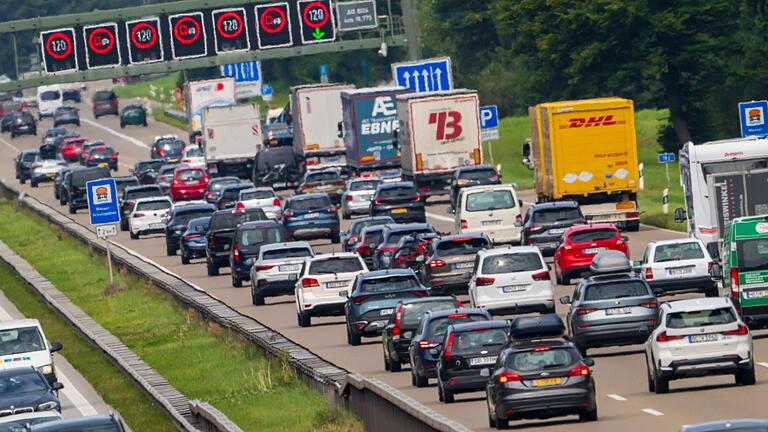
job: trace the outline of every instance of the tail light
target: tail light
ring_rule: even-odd
[[[420,340],[418,345],[420,350],[425,350],[435,348],[439,345],[437,343],[433,343],[427,340]]]
[[[302,287],[305,288],[314,288],[319,287],[319,283],[317,279],[313,278],[303,278],[302,281]]]
[[[421,193],[428,193],[430,190],[431,189],[427,186],[423,186],[418,189],[418,191]]]
[[[337,210],[336,208],[332,206],[332,207],[327,208],[328,213],[332,214],[336,214]]]
[[[239,248],[237,244],[235,244],[233,248],[233,256],[234,262],[238,262],[240,257],[239,256]]]
[[[653,280],[654,278],[653,270],[651,267],[647,267],[645,270],[645,279],[648,280]]]
[[[713,268],[715,263],[712,261],[711,260],[708,264],[708,273],[712,274]]]
[[[532,225],[528,227],[527,226],[526,231],[530,234],[539,231],[543,230],[545,228],[542,226]]]
[[[391,331],[392,335],[392,336],[396,336],[399,337],[401,333],[401,329],[400,327],[402,316],[403,305],[404,304],[400,303],[397,308],[395,314],[394,325]]]
[[[197,238],[199,238],[202,236],[199,234],[192,234],[190,235],[186,235],[182,237],[184,241],[186,241]]]
[[[626,218],[631,219],[639,218],[639,213],[637,212],[629,212],[627,213],[626,214]]]
[[[619,237],[616,241],[616,245],[621,245],[625,243],[622,237]]]
[[[303,185],[300,185],[299,189],[302,191],[304,191],[308,189],[308,186],[305,184],[301,184]]]
[[[515,220],[516,218],[516,224],[518,224],[522,225],[522,216],[521,214],[517,214]]]
[[[739,268],[732,267],[730,271],[731,291],[731,295],[734,299],[739,297]]]
[[[362,303],[362,302],[370,297],[369,295],[360,295],[352,298],[352,302],[358,305]]]
[[[206,196],[208,198],[206,199],[211,199],[213,198],[213,194],[212,192],[208,192]]]
[[[382,203],[382,202],[381,198],[374,198],[373,200],[374,204],[378,204],[377,205]]]
[[[443,352],[444,357],[446,361],[449,361],[452,357],[452,351],[454,340],[454,333],[452,332],[449,336],[445,344]]]
[[[244,210],[245,208],[245,204],[242,202],[237,202],[236,207],[236,209],[240,210]]]
[[[117,159],[118,157],[118,155],[116,154],[112,154],[111,157],[113,159]]]
[[[145,214],[140,212],[136,213],[135,213],[131,216],[134,218],[140,218],[145,216]]]
[[[413,201],[417,202],[421,200],[421,196],[419,195],[417,195],[413,197]]]
[[[741,324],[739,324],[737,330],[729,331],[722,333],[725,335],[745,335],[748,333],[748,329],[745,325]]]
[[[579,365],[575,367],[568,371],[568,376],[572,377],[585,376],[589,376],[591,372],[590,371],[588,367],[584,365]]]
[[[475,282],[476,286],[489,286],[495,283],[495,278],[489,277],[478,277]]]
[[[576,316],[582,316],[596,311],[596,309],[591,307],[577,307],[576,309],[575,307],[575,312]]]
[[[441,267],[445,265],[445,262],[441,260],[431,260],[429,263],[429,267],[432,268]]]
[[[360,255],[364,255],[372,253],[374,250],[373,246],[371,246],[363,244],[358,247],[357,251]]]
[[[648,301],[640,303],[639,306],[644,307],[650,309],[658,309],[658,302],[655,300],[650,300],[652,301]]]
[[[658,342],[667,342],[675,340],[678,340],[683,338],[683,336],[669,336],[665,330],[657,335],[656,340]]]
[[[90,161],[94,159],[94,157],[95,156],[91,155],[87,157],[87,160]]]
[[[164,156],[164,151],[162,148],[158,150],[158,155],[162,157]]]
[[[499,181],[499,176],[497,175],[492,175],[494,176],[490,176],[489,179],[491,181]]]
[[[277,198],[275,198],[273,202],[273,206],[280,206],[280,200]]]
[[[283,213],[283,217],[287,219],[289,219],[293,217],[293,212],[289,210],[285,210]]]
[[[463,219],[461,219],[460,222],[460,229],[468,229],[468,224],[467,220]]]
[[[505,384],[505,383],[521,381],[523,380],[523,377],[513,372],[505,371],[498,375],[497,380],[499,384]]]
[[[185,158],[183,160],[182,158],[182,163],[190,163],[191,161],[191,159]]]
[[[419,290],[415,290],[413,291],[409,291],[409,293],[417,297],[426,297],[427,295],[428,294],[424,291]]]
[[[542,272],[536,273],[532,275],[533,280],[536,281],[542,281],[551,280],[551,279],[549,271],[544,271]]]

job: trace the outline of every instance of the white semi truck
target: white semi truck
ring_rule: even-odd
[[[254,159],[256,154],[263,146],[262,128],[258,104],[250,104],[208,107],[202,111],[203,147],[208,172],[213,175],[224,176],[230,175],[247,179],[251,178]]]

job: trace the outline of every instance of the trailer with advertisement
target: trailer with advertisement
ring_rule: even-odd
[[[201,139],[202,133],[202,117],[203,111],[207,108],[215,106],[227,106],[236,104],[235,87],[235,82],[234,78],[228,77],[201,81],[188,82],[185,87],[185,104],[186,112],[188,116],[190,140],[192,142]]]

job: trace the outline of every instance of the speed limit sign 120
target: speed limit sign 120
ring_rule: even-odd
[[[149,17],[126,22],[126,36],[128,48],[129,60],[129,64],[141,64],[158,62],[164,60],[164,56],[162,36],[160,29],[160,19],[157,17]]]
[[[214,26],[215,45],[216,53],[241,51],[250,50],[250,40],[247,21],[246,12],[244,8],[217,9],[211,12],[212,21]]]
[[[75,30],[72,28],[62,28],[58,29],[45,31],[40,33],[40,41],[43,60],[44,68],[47,73],[54,73],[74,71],[79,69],[77,54],[75,35]]]

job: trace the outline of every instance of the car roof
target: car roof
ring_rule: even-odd
[[[147,184],[145,185],[141,185],[129,186],[125,188],[125,191],[129,192],[143,190],[150,190],[148,189],[157,190],[161,190],[160,186],[155,184]],[[73,169],[78,167],[72,167]]]
[[[445,301],[449,301],[455,304],[456,302],[456,298],[451,296],[432,296],[428,297],[415,298],[404,300],[400,302],[404,305],[423,303],[437,302],[439,301],[443,302]]]
[[[326,260],[333,258],[359,258],[358,254],[350,252],[335,252],[331,253],[316,254],[311,260],[312,261]]]
[[[351,183],[359,182],[378,181],[384,181],[379,177],[375,176],[371,176],[373,177],[363,178],[361,177],[349,179],[350,184]]]
[[[36,419],[40,418],[53,417],[58,417],[60,420],[62,417],[60,413],[56,411],[39,411],[37,412],[31,412],[11,415],[0,417],[0,425],[5,425],[22,422]]]
[[[176,167],[175,172],[177,173],[181,171],[195,170],[198,171],[204,171],[203,167],[196,166],[192,166],[185,164],[180,164],[180,165]]]
[[[515,191],[515,187],[513,185],[506,183],[502,184],[481,185],[466,187],[461,188],[461,193],[465,194],[470,192],[479,191],[505,190],[511,190]]]
[[[692,243],[698,243],[701,247],[702,243],[701,240],[691,237],[684,238],[659,240],[649,242],[649,246],[653,245],[657,247],[663,245],[679,244]]]
[[[41,373],[33,366],[25,366],[21,367],[17,367],[1,370],[0,371],[0,376],[4,377],[11,376],[21,373],[37,373],[35,374]]]
[[[204,217],[199,217],[191,219],[188,223],[188,224],[192,224],[192,223],[196,224],[201,223],[206,223],[210,221],[211,217],[212,216],[202,216]]]
[[[147,197],[139,198],[135,200],[135,204],[137,204],[147,202],[164,201],[171,202],[171,200],[166,196],[157,196],[155,197]]]
[[[32,430],[41,432],[52,431],[50,432],[58,431],[65,427],[69,431],[76,431],[80,428],[93,426],[117,424],[118,422],[115,414],[109,413],[111,414],[84,417],[74,418],[70,419],[44,423],[34,426]]]
[[[209,184],[218,182],[236,180],[239,182],[240,180],[238,177],[234,176],[225,176],[223,177],[215,177],[211,179],[210,178]]]
[[[481,233],[469,233],[465,234],[457,234],[440,237],[434,239],[435,242],[438,243],[458,241],[466,240],[479,239],[487,240],[486,235]]]
[[[329,167],[331,168],[326,168],[309,171],[305,172],[307,176],[315,174],[326,173],[340,174],[340,169],[336,167]]]
[[[353,220],[351,224],[355,224],[367,222],[371,221],[384,220],[392,220],[392,218],[388,216],[374,216],[372,217],[368,216],[370,217],[365,217]],[[379,225],[382,226],[384,225]]]
[[[367,279],[382,278],[392,276],[410,276],[417,277],[414,271],[410,269],[387,269],[385,270],[379,270],[367,272],[360,275],[362,280]]]
[[[312,249],[311,244],[305,241],[297,241],[293,242],[272,243],[261,246],[260,252],[284,249],[295,248],[305,248]]]
[[[592,275],[587,277],[583,279],[584,283],[589,284],[593,284],[606,283],[624,280],[639,281],[644,282],[641,276],[633,272],[626,272],[622,273],[612,273]]]
[[[451,315],[460,314],[478,314],[487,315],[488,313],[486,310],[478,308],[472,308],[456,307],[458,308],[440,310],[438,311],[428,311],[423,319],[427,320],[427,316],[432,319],[447,317]]]
[[[413,188],[415,187],[413,182],[405,181],[399,181],[401,182],[397,182],[383,183],[379,185],[378,185],[377,189],[384,190],[384,189],[403,188]]]
[[[475,171],[486,170],[491,169],[495,171],[495,169],[492,165],[488,164],[480,164],[478,165],[464,166],[457,168],[456,172],[466,172]]]
[[[608,229],[613,230],[619,230],[615,225],[608,223],[596,223],[594,224],[589,224],[575,225],[570,227],[566,230],[566,234],[571,234],[577,232],[581,232],[595,230],[604,230]]]
[[[686,425],[681,428],[681,432],[719,432],[732,429],[737,430],[744,428],[756,427],[763,428],[768,428],[768,420],[760,419],[729,419],[727,420],[721,420],[691,425]]]
[[[452,325],[454,333],[458,333],[468,331],[472,331],[480,329],[488,329],[509,328],[510,324],[507,320],[488,320],[484,321],[479,321],[464,323],[456,324]]]
[[[263,228],[278,227],[282,227],[282,224],[273,220],[259,220],[253,221],[246,222],[240,225],[239,229],[242,230],[254,229]]]
[[[177,206],[174,208],[173,215],[177,214],[189,212],[193,212],[201,210],[216,210],[216,207],[214,205],[207,203],[196,203],[194,204],[190,204]]]
[[[42,327],[37,319],[17,319],[19,320],[3,321],[0,322],[0,330],[5,330],[23,327],[32,327],[30,326]]]
[[[397,232],[414,230],[421,229],[435,229],[432,225],[428,223],[409,223],[407,224],[388,224],[383,226],[389,231],[392,232]]]
[[[254,192],[265,191],[274,192],[273,188],[269,187],[250,187],[252,188],[245,189],[241,191],[241,193],[250,192]]]
[[[662,303],[662,306],[666,308],[670,312],[681,312],[703,310],[711,310],[731,306],[732,304],[727,297],[710,297],[708,298],[699,298],[671,301]]]
[[[505,349],[520,350],[526,350],[542,346],[547,346],[557,348],[563,347],[572,348],[575,346],[570,342],[561,338],[540,338],[538,339],[527,339],[511,340],[505,348]]]
[[[492,256],[505,254],[512,253],[533,253],[540,254],[540,249],[535,246],[518,246],[506,245],[508,246],[495,247],[491,249],[485,249],[478,252],[479,254],[483,254],[485,256]]]
[[[533,211],[549,209],[556,208],[578,208],[579,206],[577,202],[573,201],[553,201],[555,202],[538,203],[532,204],[529,208]]]

